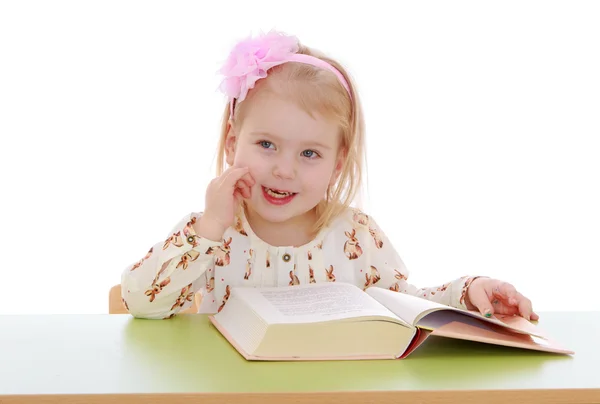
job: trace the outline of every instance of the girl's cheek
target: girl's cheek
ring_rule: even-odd
[[[248,160],[248,155],[247,150],[243,147],[236,150],[236,151],[234,159],[234,165],[240,167],[242,167],[247,166]]]
[[[244,144],[243,146],[238,149],[234,159],[236,166],[245,167],[251,167],[261,160],[263,156],[262,156],[254,150],[252,146]]]
[[[234,161],[235,166],[240,167],[249,167],[249,174],[256,180],[255,176],[260,170],[260,162],[258,159],[261,157],[257,156],[253,157],[243,153],[238,153],[235,158]]]
[[[235,165],[239,167],[252,167],[251,163],[252,159],[250,159],[243,153],[238,153],[235,158],[234,161]]]

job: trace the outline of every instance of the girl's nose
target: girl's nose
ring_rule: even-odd
[[[273,176],[283,179],[294,179],[296,175],[296,162],[294,158],[283,156],[277,160],[273,168]]]

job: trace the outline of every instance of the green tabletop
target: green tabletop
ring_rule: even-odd
[[[0,404],[21,395],[154,394],[193,393],[191,397],[216,397],[228,393],[282,393],[300,395],[304,393],[353,393],[347,397],[378,397],[374,392],[385,393],[384,397],[433,393],[442,391],[479,393],[495,391],[545,392],[552,402],[600,402],[600,313],[596,312],[566,313],[542,313],[539,325],[558,341],[576,352],[573,356],[550,354],[433,337],[406,359],[373,361],[291,362],[249,362],[242,358],[209,322],[205,315],[181,315],[169,320],[147,320],[135,319],[128,315],[49,315],[45,316],[15,315],[0,316]],[[566,401],[562,401],[561,390]]]

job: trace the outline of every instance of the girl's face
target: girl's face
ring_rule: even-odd
[[[256,182],[251,191],[252,195],[247,201],[248,207],[265,221],[278,223],[305,218],[324,197],[329,186],[334,183],[341,167],[342,161],[339,145],[340,137],[336,123],[318,116],[312,117],[290,101],[272,92],[262,92],[253,99],[237,132],[230,130],[227,143],[227,164],[243,167],[249,167],[249,172]]]

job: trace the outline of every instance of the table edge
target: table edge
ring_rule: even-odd
[[[408,402],[425,400],[437,404],[457,403],[468,404],[506,404],[507,400],[522,403],[567,404],[600,404],[600,388],[562,389],[556,387],[546,389],[491,389],[471,390],[371,391],[302,392],[248,393],[243,392],[227,393],[157,393],[91,394],[48,394],[0,395],[0,403],[5,404],[21,404],[34,402],[69,404],[81,403],[92,404],[110,403],[149,404],[168,402],[174,404],[188,404],[193,401],[208,404],[230,402],[252,404],[278,403],[311,404],[320,404],[324,402],[339,404],[362,404],[366,402],[375,402],[385,404],[398,403],[398,398]]]

